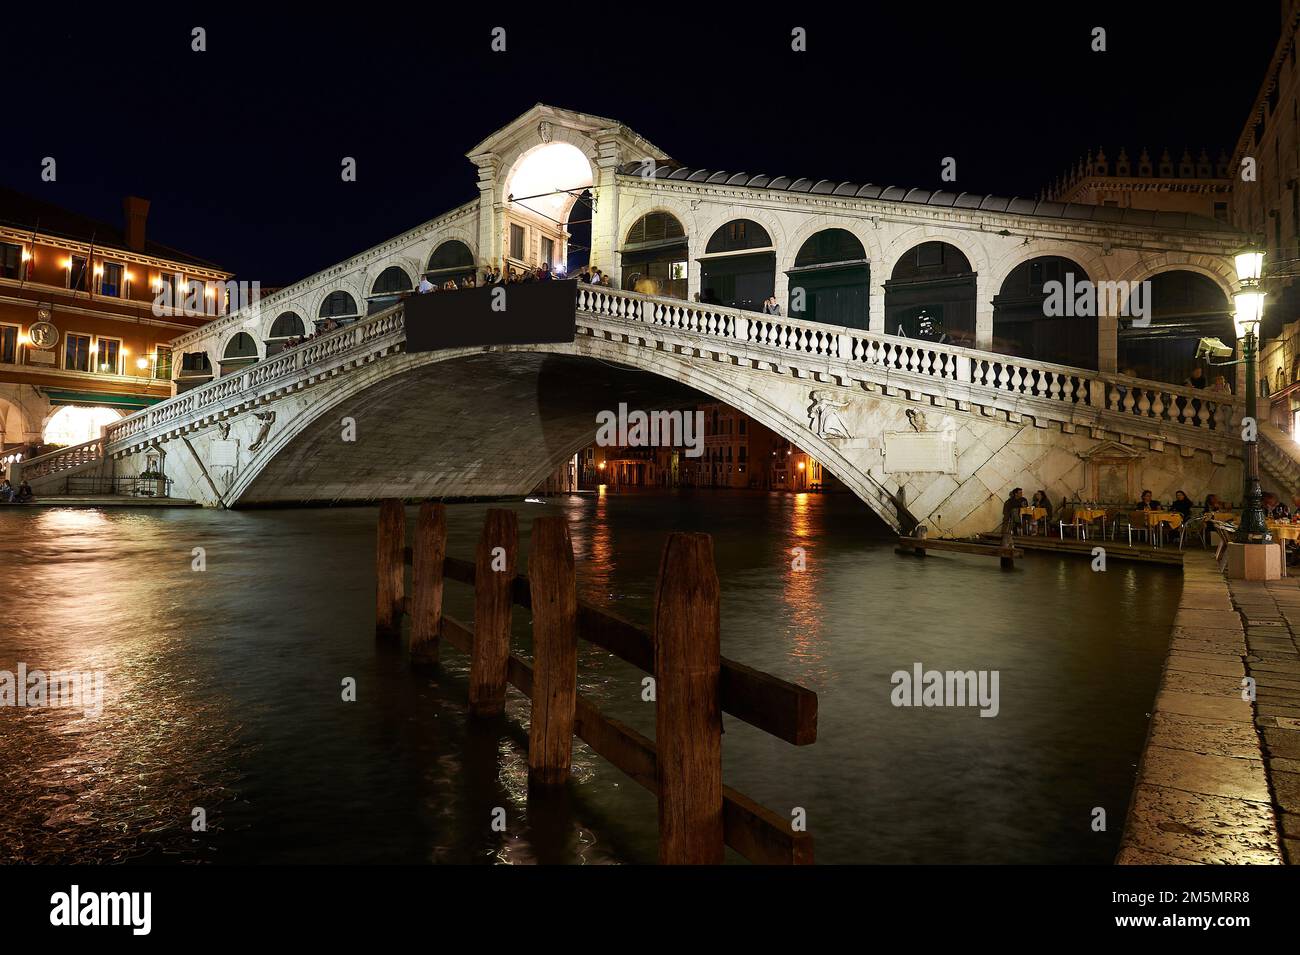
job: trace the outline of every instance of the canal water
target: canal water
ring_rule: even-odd
[[[440,673],[412,674],[402,655],[374,643],[374,508],[244,511],[0,508],[0,561],[5,570],[0,669],[104,671],[103,710],[0,707],[0,862],[654,862],[656,811],[654,798],[576,741],[574,783],[556,797],[527,801],[526,702],[512,690],[505,722],[481,728],[465,718],[467,659],[448,646]],[[935,554],[923,560],[896,556],[883,526],[849,496],[690,491],[555,497],[547,503],[513,503],[525,537],[532,517],[560,512],[570,519],[582,597],[648,624],[660,549],[669,529],[711,532],[722,590],[723,654],[806,686],[820,694],[819,740],[796,748],[725,716],[724,780],[784,816],[803,809],[822,863],[1108,863],[1116,848],[1181,585],[1175,570],[1114,562],[1097,574],[1086,560],[1031,554],[1007,574],[986,558]],[[895,707],[891,674],[926,669],[998,672],[998,713],[987,719],[974,707]],[[642,701],[640,671],[584,644],[578,684],[606,712],[653,736],[653,705]],[[487,504],[449,507],[449,552],[472,557]],[[473,606],[468,588],[448,583],[447,612],[469,621]],[[528,652],[528,614],[515,610],[515,647]],[[356,681],[356,701],[342,699],[346,680]],[[1096,808],[1105,810],[1105,832],[1093,829]],[[803,548],[805,569],[795,570],[793,548]]]

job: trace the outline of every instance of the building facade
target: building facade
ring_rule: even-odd
[[[124,224],[118,228],[21,194],[0,188],[0,446],[5,456],[31,455],[44,446],[77,444],[96,438],[102,425],[175,394],[172,379],[180,371],[170,343],[177,335],[196,329],[225,309],[230,272],[146,238],[149,201],[132,196],[124,201]]]
[[[1300,435],[1297,419],[1300,414],[1300,285],[1295,281],[1300,272],[1300,61],[1296,47],[1300,37],[1300,2],[1286,0],[1282,5],[1282,26],[1274,53],[1233,152],[1235,176],[1232,208],[1233,222],[1266,250],[1264,284],[1266,299],[1260,374],[1260,393],[1268,398],[1268,420],[1288,435]]]

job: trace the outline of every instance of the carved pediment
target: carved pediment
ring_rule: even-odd
[[[1139,451],[1115,441],[1108,440],[1101,442],[1087,451],[1078,455],[1083,461],[1120,460],[1126,461],[1143,458],[1143,454]]]

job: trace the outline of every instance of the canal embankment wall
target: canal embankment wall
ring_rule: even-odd
[[[1184,552],[1182,593],[1125,824],[1116,864],[1278,864],[1284,861],[1282,820],[1285,814],[1276,804],[1260,724],[1260,707],[1250,691],[1251,664],[1258,661],[1247,644],[1247,628],[1223,574],[1209,550],[1191,549]],[[1300,580],[1291,577],[1281,582],[1294,595],[1300,620]],[[1300,721],[1296,721],[1295,744],[1300,746]]]

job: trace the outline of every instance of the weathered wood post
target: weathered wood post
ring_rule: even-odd
[[[569,775],[577,693],[577,607],[575,565],[566,517],[539,517],[533,521],[528,566],[533,618],[533,678],[529,740],[529,784],[553,785],[565,782]]]
[[[1001,569],[1014,569],[1014,545],[1012,516],[1008,515],[1004,517],[999,552]]]
[[[446,512],[443,503],[425,502],[420,505],[413,551],[410,653],[413,662],[423,665],[434,665],[438,663],[443,591],[443,566],[446,553]]]
[[[405,518],[403,503],[396,499],[382,499],[380,503],[378,518],[376,572],[377,581],[376,604],[376,635],[382,637],[400,637],[401,619],[404,608],[404,586],[405,564],[404,556]]]
[[[720,663],[720,590],[714,563],[711,536],[699,533],[672,533],[663,551],[655,595],[654,628],[659,848],[661,864],[721,864],[724,859],[721,750]]]
[[[503,509],[488,509],[476,556],[474,631],[471,658],[469,701],[471,715],[485,717],[499,715],[504,708],[512,614],[512,588],[516,570],[518,546],[518,521],[515,511]]]

